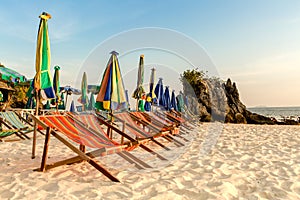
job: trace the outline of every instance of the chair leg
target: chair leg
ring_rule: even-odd
[[[42,159],[40,171],[44,172],[46,168],[47,155],[48,151],[49,144],[51,131],[51,128],[47,127],[46,135],[45,138],[44,149]]]

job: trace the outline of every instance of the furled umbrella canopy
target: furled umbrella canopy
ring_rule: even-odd
[[[111,111],[125,109],[127,109],[127,104],[125,92],[124,85],[117,56],[118,54],[117,52],[113,51],[111,56],[106,67],[105,71],[103,75],[102,81],[100,85],[100,89],[96,99],[96,103],[95,106],[97,109]]]
[[[50,43],[48,33],[48,27],[47,22],[51,17],[51,15],[47,13],[43,12],[39,17],[40,17],[40,21],[37,39],[36,56],[36,74],[34,78],[34,82],[33,85],[36,92],[39,93],[41,98],[45,100],[47,99],[51,99],[55,98],[55,93],[53,87],[53,85],[50,73]]]
[[[56,98],[54,103],[58,106],[58,104],[59,104],[61,100],[60,93],[60,79],[59,81],[60,75],[60,68],[59,66],[55,66],[54,69],[53,85],[54,90],[55,92]]]
[[[75,107],[74,100],[72,100],[70,107],[70,112],[75,112]]]
[[[177,102],[176,101],[175,90],[172,91],[171,100],[171,108],[172,108],[176,111],[178,111]]]
[[[88,107],[88,110],[94,110],[95,108],[95,100],[94,95],[92,92],[90,95]]]
[[[157,98],[157,104],[158,106],[162,106],[164,107],[166,102],[165,101],[163,86],[162,78],[159,78],[159,80],[155,88],[155,91],[154,92]]]
[[[137,86],[132,96],[132,97],[136,99],[140,99],[141,98],[143,93],[145,92],[143,87],[144,75],[144,55],[140,55],[139,65],[138,69]]]
[[[83,74],[81,85],[81,95],[79,99],[79,101],[83,106],[83,110],[86,110],[88,106],[88,102],[87,87],[87,77],[85,71]]]
[[[164,106],[166,110],[170,110],[171,108],[171,103],[170,99],[169,86],[166,86],[164,94],[165,102],[165,106]]]
[[[147,95],[151,98],[151,102],[154,104],[158,103],[157,102],[157,98],[154,91],[154,87],[155,77],[156,70],[157,69],[153,68],[151,70],[150,80],[149,87],[149,95]]]
[[[178,110],[179,112],[183,112],[184,110],[184,99],[182,91],[180,91],[178,95],[176,97]]]

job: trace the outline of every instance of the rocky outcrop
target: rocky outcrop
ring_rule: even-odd
[[[226,123],[259,124],[298,124],[298,122],[291,120],[283,122],[279,122],[275,119],[264,116],[251,112],[247,110],[245,105],[241,102],[236,84],[229,79],[225,83],[216,78],[214,79],[203,79],[198,85],[199,87],[196,93],[196,98],[198,101],[198,107],[197,112],[199,115],[201,121],[222,121]]]

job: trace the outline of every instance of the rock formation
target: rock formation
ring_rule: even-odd
[[[211,79],[204,79],[198,84],[198,88],[196,92],[196,97],[198,101],[198,112],[200,117],[200,121],[222,121],[226,123],[261,124],[298,124],[298,122],[292,120],[292,122],[279,122],[275,119],[260,115],[260,114],[253,113],[247,110],[245,105],[241,102],[238,90],[235,83],[232,83],[229,78],[224,84],[221,80],[215,78],[215,79],[209,78]]]

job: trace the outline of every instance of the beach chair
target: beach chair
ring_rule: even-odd
[[[155,133],[159,133],[158,137],[159,136],[161,136],[165,139],[171,142],[173,141],[175,145],[180,146],[184,146],[184,144],[172,137],[172,135],[177,133],[178,131],[178,129],[174,129],[176,128],[172,126],[172,127],[161,126],[160,124],[153,123],[146,118],[141,112],[128,112],[129,116],[138,124],[144,125],[142,126],[149,129],[148,130],[152,131]]]
[[[122,123],[122,130],[127,130],[134,135],[137,140],[142,142],[146,140],[150,140],[161,147],[167,150],[171,150],[156,139],[157,138],[162,137],[170,141],[170,139],[166,137],[165,138],[165,134],[168,134],[168,130],[167,132],[152,131],[152,129],[149,129],[147,130],[142,127],[141,124],[136,123],[136,121],[134,121],[128,112],[124,112],[120,113],[117,113],[112,115],[113,119],[118,121]],[[179,144],[175,143],[175,145],[177,145],[181,146],[180,142]]]
[[[150,153],[162,160],[167,160],[167,159],[152,150],[144,145],[145,141],[144,139],[148,139],[147,136],[149,137],[149,135],[142,135],[148,133],[143,133],[142,131],[136,130],[135,131],[141,133],[143,138],[140,140],[139,138],[135,138],[135,139],[124,132],[125,131],[124,127],[121,131],[118,127],[114,126],[117,124],[109,122],[108,122],[106,118],[104,117],[105,116],[92,114],[93,113],[76,115],[69,113],[68,114],[70,117],[75,118],[81,122],[86,126],[91,128],[96,131],[104,133],[104,131],[100,124],[101,124],[107,127],[107,130],[106,135],[108,136],[110,131],[113,130],[118,133],[121,137],[121,139],[120,144],[124,145],[128,145],[128,149],[132,150],[137,147],[140,147]],[[156,143],[163,147],[165,147],[163,145],[158,143],[158,142],[153,141]],[[124,142],[124,138],[127,139],[127,142]],[[134,132],[134,128],[130,130]]]
[[[189,130],[188,130],[183,127],[181,127],[177,124],[167,118],[164,118],[152,112],[141,112],[141,114],[145,116],[147,120],[152,122],[153,123],[157,124],[159,126],[167,127],[172,128],[175,130],[172,132],[174,136],[176,136],[184,140],[185,141],[190,141],[181,135],[188,133],[189,133]]]
[[[5,142],[16,141],[20,139],[6,139],[8,137],[14,134],[15,134],[21,139],[23,139],[25,138],[18,134],[19,130],[17,129],[9,129],[5,130],[1,129],[0,132],[0,140],[1,142]]]
[[[138,168],[150,168],[150,166],[141,160],[126,151],[129,146],[127,145],[121,145],[107,137],[104,131],[100,129],[101,132],[98,132],[90,127],[88,127],[80,121],[75,119],[68,115],[57,115],[41,116],[37,116],[31,115],[32,119],[40,126],[46,129],[46,134],[43,153],[41,165],[38,171],[45,171],[49,169],[63,165],[77,163],[77,162],[86,161],[102,173],[112,181],[119,182],[119,180],[103,167],[95,160],[95,157],[100,156],[111,154],[117,154],[129,162],[133,164]],[[57,162],[53,164],[49,165],[46,164],[50,137],[51,135],[58,139],[61,142],[78,155],[72,158]],[[96,150],[85,154],[84,148],[81,146],[86,146]],[[74,146],[74,143],[79,144],[79,147]],[[65,136],[64,138],[61,134]]]
[[[156,109],[155,114],[156,114],[161,117],[164,118],[168,119],[173,122],[179,126],[181,126],[188,130],[192,130],[193,129],[193,125],[191,125],[188,121],[181,117],[173,115],[173,114],[167,111],[157,110]]]
[[[11,130],[16,133],[16,135],[20,137],[22,139],[30,139],[26,134],[33,131],[34,130],[31,123],[13,111],[9,111],[5,112],[0,112],[0,123],[2,124],[10,130]],[[29,125],[27,125],[23,124],[25,123]],[[7,134],[11,135],[10,133]]]

